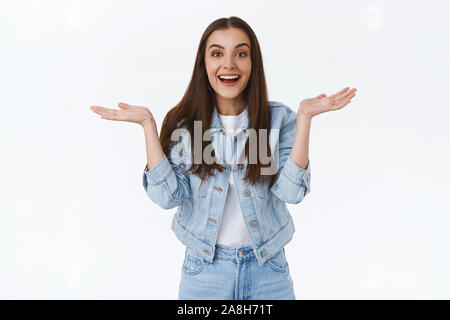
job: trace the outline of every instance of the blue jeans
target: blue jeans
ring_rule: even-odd
[[[179,288],[179,300],[186,300],[192,299],[201,300],[208,299],[213,300],[295,300],[293,284],[285,254],[284,247],[269,260],[260,266],[257,261],[251,246],[234,249],[217,246],[212,263],[207,262],[189,248],[186,248]]]

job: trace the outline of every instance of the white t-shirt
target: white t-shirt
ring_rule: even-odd
[[[233,172],[230,172],[230,181],[224,209],[218,233],[218,236],[216,244],[224,247],[237,248],[247,246],[251,246],[251,242],[243,215],[240,205],[235,186],[233,176]],[[223,127],[226,129],[227,137],[232,140],[229,142],[232,144],[234,135],[238,129],[244,127],[247,111],[247,106],[240,114],[235,116],[231,115],[224,115],[218,114]]]

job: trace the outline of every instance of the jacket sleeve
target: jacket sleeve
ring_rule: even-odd
[[[276,179],[270,190],[271,192],[281,200],[288,203],[295,204],[301,202],[306,195],[310,192],[310,183],[311,175],[310,160],[305,170],[297,166],[290,155],[295,137],[297,121],[297,114],[288,107],[286,107],[287,113],[286,120],[280,130],[279,143],[279,164],[278,171],[276,175]]]
[[[165,154],[158,164],[149,171],[146,163],[143,175],[143,185],[148,197],[162,208],[167,209],[173,208],[181,205],[184,200],[191,197],[191,192],[189,175],[186,170],[186,166],[180,155],[183,151],[182,149],[183,144],[180,142],[170,149],[169,156]]]

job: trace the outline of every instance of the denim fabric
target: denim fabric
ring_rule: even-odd
[[[261,266],[287,244],[292,239],[295,227],[286,203],[297,204],[310,192],[311,166],[309,160],[306,169],[298,167],[290,155],[296,132],[297,114],[281,102],[269,101],[271,113],[271,127],[269,135],[269,143],[277,170],[275,183],[268,189],[268,183],[253,185],[243,180],[249,159],[245,159],[244,167],[241,171],[236,163],[222,163],[225,168],[223,172],[216,171],[202,185],[199,176],[186,172],[193,160],[189,134],[180,134],[181,139],[172,146],[168,155],[164,155],[160,162],[150,170],[145,166],[142,180],[147,196],[161,207],[167,209],[178,207],[172,221],[171,227],[178,239],[208,262],[212,263],[216,248],[216,242],[229,185],[229,174],[233,174],[237,193],[246,225],[257,262]],[[245,126],[239,131],[231,149],[225,145],[229,139],[223,136],[225,131],[220,122],[216,107],[214,109],[210,128],[212,132],[211,144],[218,158],[227,160],[229,150],[236,150],[235,154],[239,157],[247,139],[251,136],[249,132],[249,117],[246,115]]]
[[[234,249],[217,246],[212,263],[208,262],[189,248],[186,248],[184,262],[182,267],[178,298],[184,300],[295,300],[295,295],[284,248],[277,252],[272,258],[262,265],[259,265],[251,246]]]

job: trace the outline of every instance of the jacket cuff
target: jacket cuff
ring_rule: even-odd
[[[288,179],[295,184],[300,186],[303,185],[309,185],[310,181],[311,173],[310,165],[310,161],[308,158],[308,164],[306,169],[303,169],[298,166],[294,161],[291,156],[290,154],[287,159],[283,169],[283,173],[286,177]]]
[[[144,170],[144,174],[147,180],[148,184],[153,185],[157,185],[163,182],[167,177],[170,173],[172,169],[172,167],[166,155],[164,154],[163,158],[150,170],[148,170],[148,164],[146,164]]]

